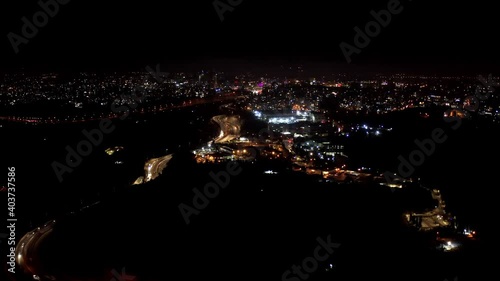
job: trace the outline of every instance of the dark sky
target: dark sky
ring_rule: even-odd
[[[390,23],[358,54],[352,55],[352,63],[348,66],[339,45],[343,41],[353,45],[355,25],[362,28],[373,19],[369,11],[385,9],[390,1],[319,1],[315,0],[299,1],[244,0],[230,12],[224,14],[225,20],[221,22],[213,6],[213,0],[203,1],[121,1],[71,0],[60,8],[59,12],[26,43],[19,46],[19,53],[15,54],[7,35],[10,31],[21,35],[22,17],[33,18],[33,14],[41,9],[36,0],[26,1],[1,1],[1,65],[6,70],[24,67],[43,70],[62,69],[143,69],[145,65],[160,63],[170,69],[188,65],[194,67],[228,65],[227,61],[238,61],[231,66],[243,67],[246,63],[266,68],[289,63],[293,64],[304,63],[334,70],[370,68],[382,70],[396,68],[415,70],[473,70],[483,72],[495,71],[500,59],[498,11],[493,1],[447,1],[401,0],[402,12],[392,16]]]

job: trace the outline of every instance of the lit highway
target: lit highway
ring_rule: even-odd
[[[145,165],[145,176],[144,183],[156,179],[162,173],[163,169],[165,169],[168,163],[172,158],[173,154],[170,154],[165,156],[148,160]]]
[[[220,125],[221,131],[219,136],[215,139],[215,143],[221,143],[228,142],[232,140],[240,137],[241,125],[241,121],[238,116],[230,116],[220,115],[212,118],[213,121]]]
[[[445,217],[446,212],[445,209],[446,205],[440,194],[439,190],[432,190],[431,193],[433,199],[437,201],[437,205],[436,208],[428,212],[421,214],[415,214],[422,217],[421,226],[423,229],[431,229],[437,227],[446,227],[450,225],[450,223]]]
[[[43,226],[33,230],[24,235],[19,242],[16,251],[16,261],[20,268],[25,272],[33,276],[34,279],[37,279],[41,277],[48,280],[54,280],[56,279],[52,276],[44,274],[43,268],[42,261],[39,256],[39,250],[40,246],[50,235],[53,230],[53,227],[56,221],[50,221]]]

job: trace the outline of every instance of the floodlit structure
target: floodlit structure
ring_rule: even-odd
[[[286,112],[271,112],[263,113],[259,111],[255,111],[253,112],[256,117],[265,121],[271,124],[292,124],[297,123],[303,121],[310,121],[314,122],[315,117],[311,112],[305,111],[300,111],[296,111]]]

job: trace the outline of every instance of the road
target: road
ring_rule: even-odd
[[[168,162],[172,159],[173,155],[174,154],[170,154],[165,156],[148,160],[145,165],[145,176],[144,183],[156,179],[162,173],[163,169],[167,166]]]
[[[421,216],[422,220],[421,227],[425,229],[431,229],[437,227],[446,227],[450,225],[449,221],[445,219],[446,212],[445,209],[446,205],[444,199],[443,201],[439,190],[431,190],[431,194],[433,199],[437,201],[437,205],[436,208],[428,212],[421,214],[417,214],[417,216]]]
[[[25,272],[36,277],[42,277],[47,280],[52,280],[55,278],[53,276],[49,276],[44,274],[42,263],[38,256],[39,248],[50,235],[53,230],[53,226],[55,225],[55,219],[38,228],[24,235],[20,240],[16,249],[16,261],[20,268]]]
[[[240,137],[241,125],[241,121],[239,116],[230,116],[220,115],[212,118],[214,122],[218,123],[221,129],[220,135],[215,139],[215,143],[224,143]]]

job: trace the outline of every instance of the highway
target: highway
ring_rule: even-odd
[[[145,174],[144,183],[156,179],[162,173],[163,169],[165,169],[168,163],[172,158],[174,154],[170,154],[165,156],[148,160],[145,164]]]
[[[450,225],[450,222],[444,218],[446,213],[445,209],[446,205],[440,194],[439,190],[431,190],[431,194],[433,199],[437,201],[437,205],[436,208],[428,212],[421,214],[416,215],[422,217],[422,222],[421,227],[424,229],[431,229],[437,227],[446,227]]]
[[[224,143],[240,137],[241,132],[241,121],[239,116],[230,116],[220,115],[212,118],[213,121],[220,125],[221,131],[219,136],[215,139],[215,143]]]
[[[44,225],[33,230],[24,235],[20,240],[16,249],[16,262],[23,271],[29,275],[32,275],[35,280],[57,280],[54,276],[47,275],[43,269],[43,261],[39,256],[41,245],[43,245],[50,236],[56,221],[52,220]],[[172,158],[174,154],[170,154],[165,156],[148,160],[145,164],[145,176],[141,182],[144,183],[156,179],[166,167],[168,163]],[[84,209],[90,206],[88,206],[83,208]]]
[[[45,275],[43,269],[42,262],[39,257],[38,253],[40,247],[44,242],[50,235],[53,230],[53,226],[55,225],[55,220],[54,220],[47,223],[41,227],[39,227],[28,233],[23,236],[20,240],[16,249],[16,261],[19,266],[22,270],[35,278],[43,277],[43,279],[48,280],[55,280],[54,276]]]

